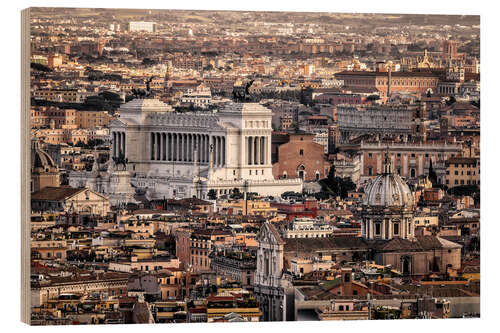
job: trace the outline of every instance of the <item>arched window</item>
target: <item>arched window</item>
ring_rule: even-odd
[[[302,165],[301,164],[298,168],[298,176],[300,179],[304,179],[305,177],[305,167]]]

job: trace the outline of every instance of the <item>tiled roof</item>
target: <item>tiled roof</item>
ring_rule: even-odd
[[[417,251],[422,250],[422,248],[418,242],[413,242],[409,240],[400,238],[394,238],[394,239],[387,241],[380,241],[376,243],[376,247],[378,250],[385,251],[391,251],[404,250]]]
[[[265,224],[268,226],[270,231],[272,232],[278,243],[278,244],[282,244],[285,243],[281,237],[279,233],[274,225],[270,223]]]
[[[46,187],[38,191],[31,194],[31,200],[39,200],[56,201],[60,201],[68,198],[84,190],[84,188],[60,187]]]
[[[395,71],[391,72],[392,77],[437,77],[438,75],[429,71],[413,72],[408,72]],[[340,75],[366,76],[388,76],[388,72],[363,71],[341,71],[343,72],[336,73],[335,76]]]
[[[455,243],[436,236],[417,236],[414,241],[399,238],[395,238],[391,240],[387,241],[377,241],[373,244],[375,248],[381,251],[396,251],[400,250],[413,251],[423,251],[437,249],[445,249],[460,248],[460,245]]]
[[[363,239],[359,237],[325,237],[323,238],[289,238],[285,239],[284,251],[298,251],[305,252],[325,250],[340,249],[366,249],[370,248],[370,244]]]

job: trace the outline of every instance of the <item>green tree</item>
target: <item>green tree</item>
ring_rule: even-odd
[[[450,96],[446,101],[446,105],[450,106],[456,102],[456,98],[454,96]]]
[[[217,198],[217,194],[215,190],[214,189],[210,189],[207,194],[208,198],[211,200],[216,200]]]
[[[212,64],[208,64],[207,66],[203,67],[203,70],[206,71],[210,71],[214,69],[214,68]]]
[[[478,186],[476,185],[463,185],[459,186],[456,186],[449,189],[448,188],[448,193],[453,195],[460,196],[472,196],[475,198],[476,195],[479,196],[480,190]]]
[[[149,66],[157,64],[157,62],[156,61],[149,58],[143,58],[142,63],[144,65]]]
[[[234,188],[231,193],[230,198],[235,199],[239,199],[243,198],[243,195],[238,188]]]
[[[322,187],[322,192],[330,193],[332,195],[341,197],[343,199],[347,197],[349,191],[353,191],[356,187],[356,186],[348,176],[343,178],[335,176],[335,169],[332,164],[327,178],[323,179],[319,182]]]
[[[432,160],[430,160],[429,169],[429,179],[431,182],[434,188],[437,183],[437,175],[434,169],[433,170]]]
[[[282,192],[281,196],[283,199],[294,198],[301,198],[303,197],[302,193],[300,193],[292,191],[287,191],[283,193]]]
[[[30,65],[30,68],[36,70],[44,72],[52,72],[52,69],[42,64],[32,62]]]

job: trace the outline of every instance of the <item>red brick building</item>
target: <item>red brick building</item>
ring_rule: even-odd
[[[382,101],[387,99],[387,92],[390,84],[390,93],[398,92],[425,93],[429,90],[436,92],[438,82],[440,81],[439,75],[430,71],[414,72],[390,72],[392,73],[380,71],[345,71],[335,74],[335,78],[339,80],[343,80],[345,88],[376,88]]]
[[[301,178],[305,181],[316,181],[327,177],[330,167],[330,165],[324,152],[324,146],[313,142],[315,135],[308,133],[273,133],[272,144],[273,176],[277,179],[288,179]]]
[[[297,217],[303,217],[316,218],[318,215],[318,204],[317,200],[313,199],[307,199],[303,202],[287,203],[274,203],[276,202],[271,203],[271,207],[278,209],[278,214],[286,214],[286,220],[291,221]]]

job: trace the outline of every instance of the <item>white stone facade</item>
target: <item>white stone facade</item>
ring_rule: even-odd
[[[334,227],[326,223],[322,223],[317,220],[309,218],[295,218],[290,227],[283,231],[283,238],[317,238],[328,237],[332,235]]]
[[[110,125],[110,134],[112,141],[112,156],[117,157],[123,154],[128,160],[127,170],[132,174],[131,182],[137,187],[146,190],[150,199],[160,199],[164,197],[191,197],[195,195],[200,198],[205,198],[208,191],[213,188],[219,194],[229,193],[235,188],[256,192],[263,195],[279,195],[286,191],[302,191],[302,182],[298,180],[275,180],[272,173],[271,154],[271,125],[272,111],[257,103],[231,103],[217,113],[177,113],[169,106],[155,99],[135,99],[120,108],[120,118],[113,121]]]

